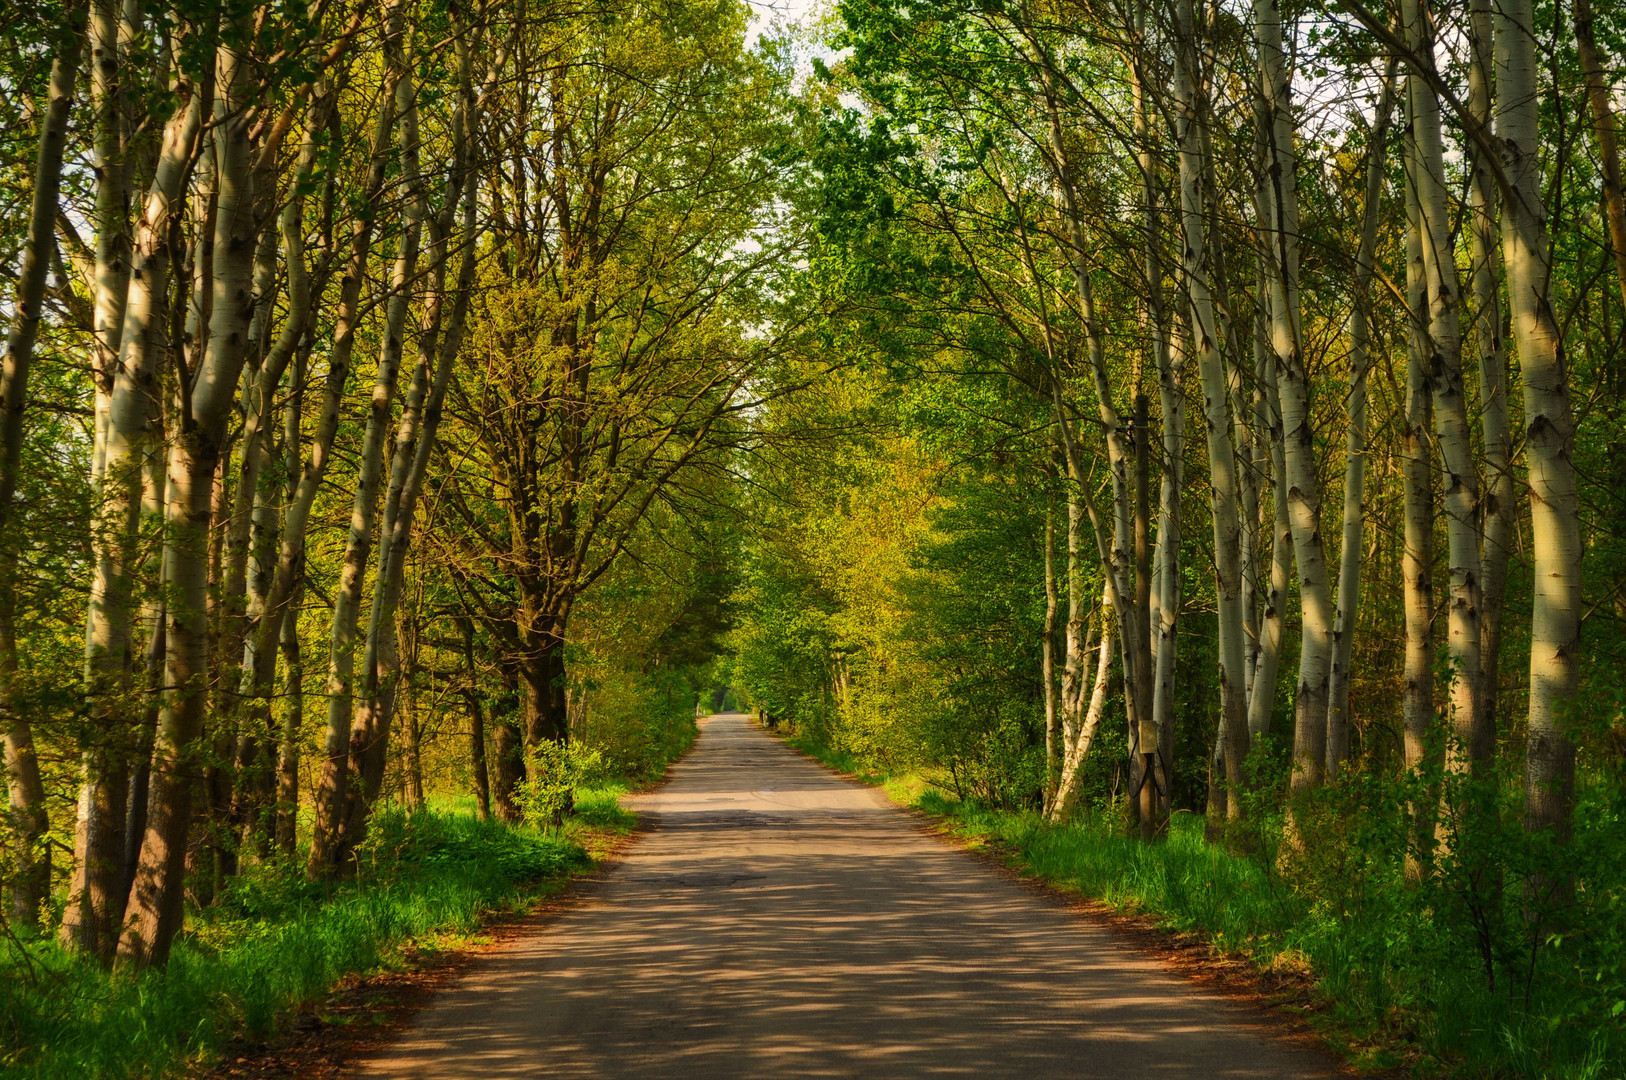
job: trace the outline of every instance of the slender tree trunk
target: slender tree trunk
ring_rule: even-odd
[[[268,631],[284,608],[303,569],[305,536],[309,515],[329,463],[348,377],[356,327],[361,315],[360,297],[372,238],[373,214],[359,216],[352,228],[351,251],[342,282],[323,408],[296,494],[285,516],[277,574],[267,601],[268,618],[262,620],[260,654],[266,653]],[[332,723],[332,699],[318,786],[308,872],[317,877],[331,870],[343,816],[349,754],[349,714],[346,707],[339,727]],[[394,126],[397,71],[388,65],[378,116],[372,135],[367,193],[370,205],[376,206],[382,194]]]
[[[1063,823],[1069,818],[1076,803],[1083,767],[1104,713],[1107,683],[1110,677],[1113,648],[1113,621],[1110,610],[1103,610],[1101,639],[1097,648],[1095,680],[1088,707],[1079,722],[1077,734],[1068,749],[1063,765],[1062,780],[1050,817],[1051,823]],[[1110,592],[1103,596],[1103,607],[1110,607]],[[1082,704],[1082,684],[1078,703]]]
[[[1260,619],[1260,650],[1248,700],[1248,729],[1250,742],[1270,732],[1278,684],[1284,616],[1290,585],[1292,557],[1292,531],[1289,516],[1289,501],[1275,355],[1266,344],[1269,306],[1268,288],[1261,268],[1256,296],[1260,324],[1255,339],[1255,373],[1259,388],[1255,425],[1268,447],[1272,510],[1271,531],[1271,559]]]
[[[1582,553],[1574,456],[1575,429],[1560,332],[1551,294],[1552,254],[1541,185],[1536,44],[1537,34],[1530,0],[1502,0],[1495,5],[1496,103],[1495,125],[1509,190],[1502,214],[1502,237],[1509,303],[1524,392],[1526,444],[1531,499],[1532,567],[1536,582],[1531,622],[1530,681],[1526,753],[1526,828],[1568,838],[1574,786],[1575,748],[1563,718],[1577,687],[1580,619]]]
[[[1255,0],[1254,13],[1259,52],[1262,112],[1260,118],[1266,156],[1261,168],[1268,179],[1266,229],[1271,302],[1271,348],[1276,356],[1289,511],[1300,590],[1302,619],[1301,648],[1295,710],[1293,790],[1302,792],[1320,781],[1325,759],[1330,666],[1334,617],[1321,532],[1320,501],[1310,407],[1310,381],[1302,351],[1299,303],[1299,215],[1296,175],[1295,128],[1290,97],[1290,77],[1283,48],[1279,0]]]
[[[1242,789],[1248,744],[1241,582],[1240,524],[1238,518],[1238,479],[1228,411],[1228,382],[1220,352],[1209,280],[1203,208],[1201,142],[1198,121],[1204,111],[1199,100],[1196,42],[1191,0],[1180,0],[1177,7],[1176,118],[1179,143],[1183,261],[1193,332],[1193,344],[1202,381],[1211,476],[1211,504],[1214,536],[1221,726],[1225,736],[1224,764],[1227,785],[1233,793]],[[1241,818],[1241,799],[1227,799],[1228,820]]]
[[[1626,306],[1626,205],[1619,149],[1617,124],[1610,98],[1613,88],[1608,81],[1596,41],[1591,0],[1574,0],[1573,18],[1578,50],[1586,83],[1588,100],[1592,110],[1603,191],[1604,214],[1608,225],[1612,253],[1622,302]],[[1487,0],[1479,0],[1475,5],[1476,18],[1482,11],[1488,22],[1489,8]]]
[[[1433,593],[1432,576],[1434,517],[1430,442],[1431,412],[1426,366],[1428,352],[1426,295],[1427,284],[1419,210],[1414,186],[1407,185],[1406,200],[1407,299],[1410,330],[1402,440],[1404,526],[1403,580],[1406,642],[1403,697],[1404,750],[1407,768],[1416,772],[1425,765],[1429,750],[1429,734],[1433,721]],[[1424,806],[1413,806],[1417,843],[1426,847],[1431,833]],[[1406,170],[1413,169],[1413,143],[1409,131],[1406,140]],[[1408,874],[1418,876],[1421,865],[1408,855]]]
[[[1498,201],[1495,181],[1484,151],[1475,149],[1469,194],[1475,310],[1475,334],[1478,348],[1481,422],[1485,468],[1485,497],[1482,505],[1480,686],[1475,701],[1477,712],[1471,758],[1478,763],[1495,757],[1498,688],[1507,574],[1518,512],[1512,463],[1508,375],[1503,326],[1497,233]],[[1490,123],[1492,108],[1493,29],[1490,0],[1470,0],[1471,53],[1469,107],[1485,126]]]
[[[303,667],[297,617],[291,614],[282,621],[281,644],[283,658],[283,693],[281,734],[278,758],[277,808],[275,834],[277,851],[285,858],[291,859],[296,853],[299,809],[299,788],[303,718]],[[301,592],[297,589],[289,605],[297,612]]]
[[[1407,179],[1416,187],[1427,288],[1430,351],[1427,368],[1443,482],[1443,506],[1446,514],[1449,590],[1447,645],[1451,662],[1450,713],[1454,735],[1446,760],[1453,770],[1468,771],[1473,747],[1484,742],[1473,732],[1478,715],[1474,702],[1480,679],[1479,506],[1477,463],[1474,458],[1461,361],[1459,286],[1447,199],[1439,100],[1426,79],[1414,74],[1408,78],[1409,123],[1416,153]],[[1422,0],[1404,0],[1409,45],[1418,56],[1433,58],[1432,16]]]
[[[1084,699],[1088,684],[1087,657],[1084,586],[1080,550],[1084,511],[1077,493],[1069,490],[1067,502],[1068,525],[1066,538],[1068,609],[1064,632],[1064,650],[1060,692],[1061,703],[1064,772],[1066,759],[1073,751],[1081,728]]]
[[[401,685],[400,659],[391,632],[402,589],[414,521],[465,324],[477,266],[473,242],[476,235],[474,180],[468,165],[468,131],[474,102],[466,37],[459,35],[461,101],[453,123],[453,165],[442,212],[431,221],[430,282],[424,301],[414,374],[396,431],[381,528],[378,564],[363,665],[364,701],[351,735],[351,768],[361,786],[351,792],[345,828],[348,846],[359,843],[381,784],[397,688]],[[462,242],[464,247],[452,309],[442,338],[442,315],[451,230],[460,206],[463,214]]]
[[[457,620],[464,642],[464,653],[467,675],[463,691],[470,722],[470,756],[476,799],[477,813],[481,821],[489,821],[492,815],[491,800],[491,789],[486,750],[486,727],[481,693],[479,688],[478,669],[475,662],[473,624],[466,615],[459,615]]]
[[[1153,626],[1155,666],[1151,713],[1157,730],[1159,758],[1159,780],[1163,793],[1160,828],[1166,827],[1173,800],[1174,707],[1177,652],[1177,628],[1182,596],[1179,554],[1181,538],[1180,501],[1184,478],[1185,418],[1184,341],[1172,348],[1167,341],[1161,341],[1156,350],[1162,423],[1162,469],[1154,588],[1157,596]]]
[[[93,318],[92,362],[95,387],[95,416],[92,483],[99,486],[105,475],[105,453],[111,402],[121,349],[125,307],[130,278],[130,171],[126,153],[129,117],[122,70],[123,6],[119,0],[91,0],[89,33],[91,49],[90,76],[91,102],[94,115],[93,162],[96,181],[96,198],[92,225],[95,232],[92,290]]]
[[[83,43],[84,11],[75,5],[67,9],[68,25],[52,63],[47,103],[42,111],[27,240],[23,249],[0,380],[0,561],[0,703],[5,725],[5,761],[8,783],[8,805],[16,846],[13,856],[12,913],[19,925],[31,927],[38,922],[41,904],[49,897],[49,859],[39,846],[48,826],[43,783],[35,755],[31,727],[14,700],[13,681],[19,666],[15,635],[16,565],[12,518],[22,447],[29,377],[55,241],[54,231],[69,117]]]
[[[1050,162],[1069,243],[1067,254],[1076,289],[1100,420],[1104,431],[1114,496],[1113,530],[1103,560],[1104,570],[1112,577],[1116,592],[1115,609],[1120,626],[1119,643],[1125,675],[1126,712],[1138,736],[1142,728],[1151,733],[1150,702],[1141,698],[1143,654],[1147,640],[1145,610],[1137,605],[1139,593],[1135,585],[1134,508],[1133,449],[1113,400],[1088,259],[1090,246],[1078,185],[1068,159],[1051,57],[1040,49],[1041,79],[1047,108]],[[1086,482],[1083,473],[1074,469],[1076,482]]]
[[[1041,671],[1045,727],[1046,776],[1043,802],[1046,813],[1053,807],[1059,786],[1063,751],[1059,711],[1057,706],[1056,677],[1054,658],[1058,609],[1058,593],[1054,562],[1054,499],[1047,497],[1043,544],[1044,580],[1046,603],[1041,639]]]
[[[1343,520],[1328,711],[1327,774],[1335,779],[1348,755],[1350,738],[1350,666],[1360,590],[1365,514],[1364,489],[1367,458],[1367,385],[1371,362],[1371,292],[1378,225],[1380,220],[1395,71],[1393,60],[1387,68],[1370,137],[1361,232],[1356,255],[1356,271],[1350,331],[1351,340]]]
[[[319,826],[341,833],[350,794],[348,768],[352,735],[355,647],[366,569],[371,557],[384,447],[391,418],[410,302],[410,282],[415,277],[424,210],[418,162],[419,151],[414,86],[405,62],[403,14],[399,3],[391,3],[385,49],[388,64],[395,72],[395,113],[401,118],[397,131],[406,201],[406,218],[395,258],[379,363],[371,400],[341,576],[335,598],[327,685],[328,707],[328,747],[344,751],[335,768],[324,768],[317,801],[326,813],[319,816]],[[341,861],[350,846],[342,836],[322,836],[323,856]],[[317,874],[334,867],[317,862],[318,846],[313,843],[311,869]]]
[[[162,593],[153,593],[144,603],[142,620],[147,629],[140,729],[130,776],[121,878],[116,896],[117,911],[112,923],[121,925],[138,865],[146,826],[151,776],[151,762],[164,692],[164,676],[167,647],[167,607]],[[144,519],[161,528],[167,505],[167,459],[164,410],[161,401],[145,451],[141,514]],[[163,579],[163,565],[159,563],[159,579]],[[173,403],[173,394],[166,397]]]

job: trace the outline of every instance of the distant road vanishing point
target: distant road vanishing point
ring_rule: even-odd
[[[476,960],[472,972],[436,998],[397,1043],[359,1069],[373,1080],[826,1078],[1102,1078],[1106,1080],[1277,1080],[1341,1076],[1329,1055],[1270,1033],[1253,1009],[1199,989],[1093,924],[924,831],[878,792],[835,777],[757,729],[741,714],[703,719],[699,741],[660,791],[634,800],[651,825],[601,883],[547,927]]]

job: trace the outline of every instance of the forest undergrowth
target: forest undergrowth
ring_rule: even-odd
[[[575,813],[557,828],[541,830],[478,820],[467,797],[410,813],[397,807],[378,815],[351,880],[312,882],[299,864],[274,862],[245,871],[210,908],[192,914],[167,968],[109,973],[92,959],[67,954],[53,939],[28,942],[9,937],[0,960],[0,1075],[10,1080],[116,1080],[178,1076],[240,1040],[261,1041],[348,979],[406,966],[412,957],[468,945],[491,916],[523,912],[590,868],[637,820],[617,802],[626,785],[607,783],[575,791]]]
[[[1582,796],[1574,851],[1588,850],[1585,862],[1555,863],[1551,852],[1525,846],[1516,824],[1494,837],[1478,837],[1473,850],[1494,852],[1498,865],[1555,871],[1576,882],[1574,896],[1541,920],[1533,940],[1525,917],[1530,893],[1508,881],[1486,911],[1465,885],[1474,860],[1436,849],[1426,872],[1407,875],[1405,858],[1371,854],[1406,850],[1406,842],[1383,843],[1377,833],[1404,831],[1404,794],[1374,780],[1325,789],[1296,812],[1311,843],[1294,846],[1285,800],[1254,798],[1248,831],[1223,845],[1206,841],[1202,816],[1177,812],[1163,841],[1147,845],[1127,833],[1120,811],[1111,805],[1082,810],[1067,824],[1050,824],[1039,813],[960,799],[922,773],[875,771],[860,758],[800,733],[786,737],[789,744],[833,769],[885,790],[895,802],[935,818],[943,832],[970,846],[990,851],[1018,871],[1126,914],[1147,917],[1165,932],[1197,936],[1220,956],[1245,960],[1264,972],[1300,974],[1312,993],[1309,1007],[1294,1006],[1329,1046],[1361,1070],[1401,1069],[1413,1075],[1544,1080],[1611,1080],[1626,1075],[1625,932],[1621,920],[1622,808],[1604,786]]]

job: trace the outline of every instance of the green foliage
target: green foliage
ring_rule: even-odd
[[[432,948],[435,935],[472,932],[486,912],[526,906],[539,887],[589,865],[584,849],[565,836],[547,836],[455,814],[391,809],[374,818],[356,880],[342,884],[314,883],[287,863],[257,868],[233,881],[212,908],[194,917],[166,969],[110,975],[92,960],[66,955],[50,940],[26,944],[12,940],[0,963],[0,1075],[19,1080],[92,1080],[179,1075],[189,1063],[207,1061],[238,1037],[263,1038],[289,1011],[319,1000],[344,976],[373,972],[398,962],[401,947],[410,940]]]
[[[527,821],[538,827],[559,827],[565,814],[573,808],[576,786],[601,781],[604,768],[603,757],[597,750],[580,744],[544,739],[527,748],[525,754],[526,778],[516,786],[515,799]]]

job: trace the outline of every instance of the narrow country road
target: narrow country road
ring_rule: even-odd
[[[438,997],[394,1047],[361,1068],[363,1077],[426,1080],[489,1078],[764,1078],[826,1077],[1123,1078],[1313,1078],[1339,1075],[1328,1056],[1262,1031],[1252,1010],[1203,991],[1121,944],[1111,935],[919,828],[879,793],[833,776],[732,713],[702,721],[700,740],[663,789],[635,803],[653,824],[600,885],[543,930],[478,960],[472,973]]]

